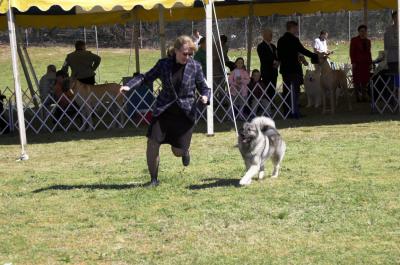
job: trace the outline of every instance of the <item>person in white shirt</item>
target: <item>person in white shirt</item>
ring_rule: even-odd
[[[197,49],[199,46],[199,42],[202,37],[197,29],[194,29],[193,32],[192,39]]]
[[[314,52],[317,53],[331,54],[331,53],[328,49],[327,45],[327,41],[328,33],[324,30],[322,30],[319,37],[315,39],[313,44]],[[315,70],[319,70],[320,69],[318,64],[314,64]],[[328,58],[328,61],[331,65],[331,63]],[[303,63],[305,62],[301,62],[305,65],[307,65]]]
[[[327,40],[328,34],[326,31],[322,30],[320,33],[320,36],[314,40],[313,46],[315,54],[316,53],[327,53],[328,55],[329,51],[327,45]]]
[[[390,72],[394,73],[398,73],[398,18],[397,11],[396,11],[392,13],[392,17],[393,23],[389,26],[386,29],[384,35],[384,49],[388,67]]]

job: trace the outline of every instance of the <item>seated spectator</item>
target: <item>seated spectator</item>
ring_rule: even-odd
[[[389,69],[388,66],[385,53],[384,51],[379,51],[378,56],[375,60],[372,61],[374,70],[374,75],[384,70],[388,70]]]
[[[42,76],[39,82],[39,93],[41,101],[43,106],[48,107],[50,106],[51,102],[49,96],[51,96],[53,87],[54,87],[56,79],[56,69],[55,65],[48,65],[46,74]]]
[[[268,100],[265,94],[266,92],[266,86],[262,80],[261,79],[261,74],[259,70],[255,68],[252,72],[250,81],[248,85],[249,91],[251,92],[249,98],[249,103],[253,112],[253,115],[257,116],[260,105],[260,104],[265,107],[267,107],[270,100]]]
[[[247,100],[248,92],[248,88],[247,86],[250,80],[249,74],[248,74],[244,65],[244,60],[241,56],[235,60],[235,69],[231,73],[228,80],[229,81],[231,96],[232,94],[232,100],[234,101],[234,105],[240,117],[244,118],[242,111],[245,104]]]
[[[202,38],[201,38],[198,44],[199,44],[199,46],[198,50],[195,54],[194,59],[200,63],[201,64],[204,76],[206,77],[207,73],[206,68],[207,64],[206,63],[206,38],[204,37]]]
[[[67,73],[61,70],[56,72],[56,82],[54,88],[54,98],[57,104],[54,115],[57,121],[60,120],[64,113],[68,116],[73,120],[76,114],[78,113],[79,107],[76,103],[72,101],[74,97],[73,91],[66,87],[68,83],[66,82],[68,77]]]

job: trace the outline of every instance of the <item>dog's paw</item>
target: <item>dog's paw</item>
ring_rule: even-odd
[[[251,179],[241,179],[239,183],[241,186],[247,186],[251,184]]]
[[[258,175],[258,179],[260,180],[264,179],[265,174],[264,171],[260,171]]]

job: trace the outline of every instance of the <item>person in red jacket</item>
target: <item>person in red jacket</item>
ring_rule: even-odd
[[[356,94],[357,103],[358,102],[367,100],[367,86],[370,79],[370,70],[372,65],[371,48],[371,41],[367,37],[367,25],[360,25],[358,28],[359,35],[351,39],[350,48],[350,57],[352,65],[353,77],[353,82]]]

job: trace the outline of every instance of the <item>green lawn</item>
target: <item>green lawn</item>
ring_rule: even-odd
[[[400,264],[400,180],[399,175],[400,139],[398,135],[400,124],[397,115],[377,116],[359,113],[354,115],[316,116],[299,121],[277,121],[288,147],[280,177],[274,180],[255,181],[250,187],[242,188],[236,187],[245,167],[235,145],[235,134],[230,124],[218,125],[215,137],[206,137],[204,124],[199,125],[192,141],[192,164],[184,170],[179,159],[174,157],[167,146],[162,146],[161,157],[160,187],[155,188],[141,187],[149,179],[146,167],[144,129],[115,130],[90,133],[62,133],[28,136],[30,161],[14,162],[19,151],[18,136],[1,136],[0,141],[0,263],[25,264],[293,264]]]
[[[129,59],[129,49],[104,49],[100,48],[99,55],[103,58],[100,67],[100,81],[101,83],[108,82],[120,82],[123,76],[130,76],[135,70],[135,58],[132,54],[130,70],[128,73]],[[54,64],[60,69],[67,54],[73,51],[73,47],[63,47],[57,46],[53,47],[32,47],[28,48],[32,63],[39,79],[45,72],[48,64]],[[0,90],[9,87],[13,88],[13,84],[11,63],[10,48],[4,45],[0,47],[0,65],[2,70],[0,74]],[[146,72],[153,66],[160,57],[160,51],[156,50],[140,50],[140,57],[141,71]],[[336,52],[331,56],[333,61],[341,63],[349,63],[348,49],[349,50],[348,44],[331,44],[330,48]],[[232,61],[239,56],[247,58],[247,50],[241,50],[231,50],[228,54]],[[377,55],[379,50],[383,49],[383,41],[373,41],[372,46],[374,59]],[[256,50],[252,51],[252,60],[251,69],[259,68],[259,59]],[[21,69],[21,80],[23,88],[28,88]],[[88,50],[95,52],[95,48],[89,46]],[[99,78],[99,73],[96,77]]]
[[[145,158],[145,128],[80,133],[76,132],[34,135],[28,135],[30,161],[14,162],[20,150],[18,135],[0,135],[0,264],[217,264],[400,264],[400,148],[400,123],[398,115],[369,115],[369,105],[355,104],[353,112],[349,113],[340,106],[335,116],[322,116],[319,110],[304,110],[306,118],[299,120],[277,121],[277,125],[288,146],[280,177],[274,180],[255,181],[250,187],[238,188],[239,179],[244,173],[244,166],[235,144],[236,138],[231,124],[216,125],[215,137],[205,137],[205,124],[199,124],[192,140],[192,164],[184,170],[179,159],[174,157],[167,146],[163,146],[161,152],[160,187],[150,188],[142,186],[149,180]],[[101,81],[118,81],[127,74],[129,51],[125,49],[102,49]],[[55,63],[59,68],[70,49],[60,47],[30,48],[32,60],[40,76],[48,63]],[[12,85],[9,49],[3,45],[0,49],[0,88]],[[159,56],[159,51],[141,51],[143,71],[149,70]],[[334,53],[333,60],[347,62],[347,46],[343,45]],[[245,55],[245,51],[231,51],[231,58]],[[382,46],[382,42],[374,42],[374,56]],[[253,67],[258,67],[258,56],[253,52]]]

